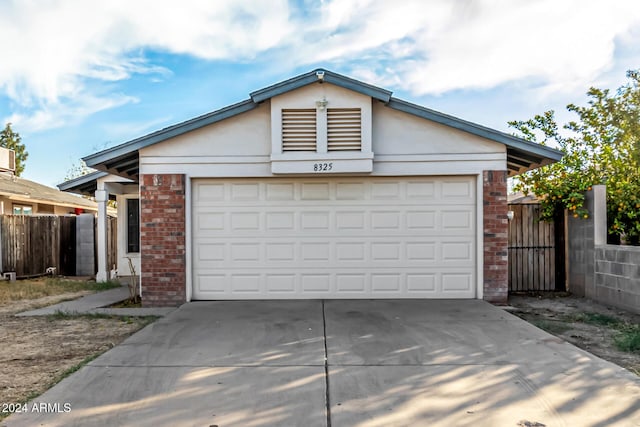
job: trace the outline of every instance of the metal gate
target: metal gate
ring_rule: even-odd
[[[566,291],[565,282],[564,239],[564,212],[559,212],[553,222],[540,221],[540,204],[510,204],[508,209],[514,213],[509,225],[509,292],[541,291]]]

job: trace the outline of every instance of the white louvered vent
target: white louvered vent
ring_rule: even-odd
[[[282,109],[282,148],[283,152],[290,151],[316,151],[317,142],[316,141],[316,109]]]
[[[361,133],[361,108],[329,108],[327,111],[327,147],[328,151],[360,151],[362,146]]]

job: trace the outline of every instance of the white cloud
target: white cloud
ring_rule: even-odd
[[[148,0],[112,0],[101,2],[88,2],[84,0],[53,0],[46,2],[31,0],[8,0],[0,3],[0,58],[0,89],[10,100],[15,112],[9,119],[21,124],[22,130],[35,130],[62,122],[72,115],[79,118],[100,110],[132,101],[132,97],[107,95],[98,103],[96,97],[101,97],[93,91],[92,83],[119,81],[140,73],[165,74],[169,71],[148,62],[143,55],[144,49],[150,48],[173,53],[187,54],[209,59],[229,59],[248,58],[279,43],[290,29],[286,0],[254,2],[249,0],[182,0],[179,5],[172,1]]]
[[[265,62],[275,58],[287,67],[330,62],[367,81],[392,88],[402,88],[416,95],[439,94],[462,89],[486,89],[508,83],[525,81],[541,95],[562,91],[580,91],[611,69],[617,43],[639,43],[640,8],[634,0],[475,0],[458,1],[442,0],[311,0],[296,4],[281,0],[266,1],[244,0],[182,0],[179,4],[166,0],[112,0],[100,2],[81,0],[8,0],[0,3],[0,58],[0,90],[12,101],[14,121],[39,129],[135,100],[129,96],[97,93],[96,83],[122,81],[136,74],[147,73],[156,79],[171,72],[150,62],[145,56],[146,49],[188,55],[211,60],[245,61],[255,59]]]
[[[20,129],[35,132],[48,129],[53,129],[78,122],[87,116],[105,110],[121,106],[126,104],[138,102],[138,98],[120,94],[100,97],[89,94],[62,101],[53,101],[40,104],[37,108],[31,109],[27,113],[19,112],[15,112],[7,117],[3,118],[3,123],[9,122],[15,124],[19,124]]]
[[[548,0],[526,1],[500,0],[455,1],[443,0],[390,2],[383,0],[335,0],[324,5],[324,37],[317,37],[313,46],[301,51],[300,60],[311,62],[349,58],[354,59],[353,72],[361,77],[375,78],[379,84],[393,83],[417,95],[442,93],[460,89],[487,89],[506,83],[526,79],[536,82],[544,92],[583,90],[598,76],[612,66],[617,40],[628,42],[631,30],[640,24],[640,8],[635,0],[614,0],[606,3],[596,0]]]

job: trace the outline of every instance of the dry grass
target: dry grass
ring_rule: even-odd
[[[121,285],[114,283],[97,283],[93,281],[46,278],[25,280],[12,283],[0,281],[0,364],[2,371],[0,378],[0,402],[24,402],[37,396],[99,355],[121,342],[133,333],[153,321],[155,317],[122,317],[94,314],[76,316],[60,313],[49,316],[35,317],[14,317],[15,313],[78,298],[84,295]],[[0,413],[0,425],[4,425],[1,420],[8,415]]]
[[[80,280],[74,280],[54,278],[40,278],[42,279],[25,280],[21,280],[14,282],[0,281],[0,305],[13,301],[28,300],[69,293],[84,291],[91,291],[96,292],[120,286],[117,282],[99,282]]]

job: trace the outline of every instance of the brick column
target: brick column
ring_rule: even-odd
[[[143,306],[178,306],[186,301],[185,228],[185,176],[181,174],[140,175],[140,191],[141,219],[140,230],[142,302]]]
[[[508,296],[508,221],[507,214],[508,210],[507,197],[507,171],[483,171],[483,228],[484,246],[484,300],[498,304],[506,304]]]

